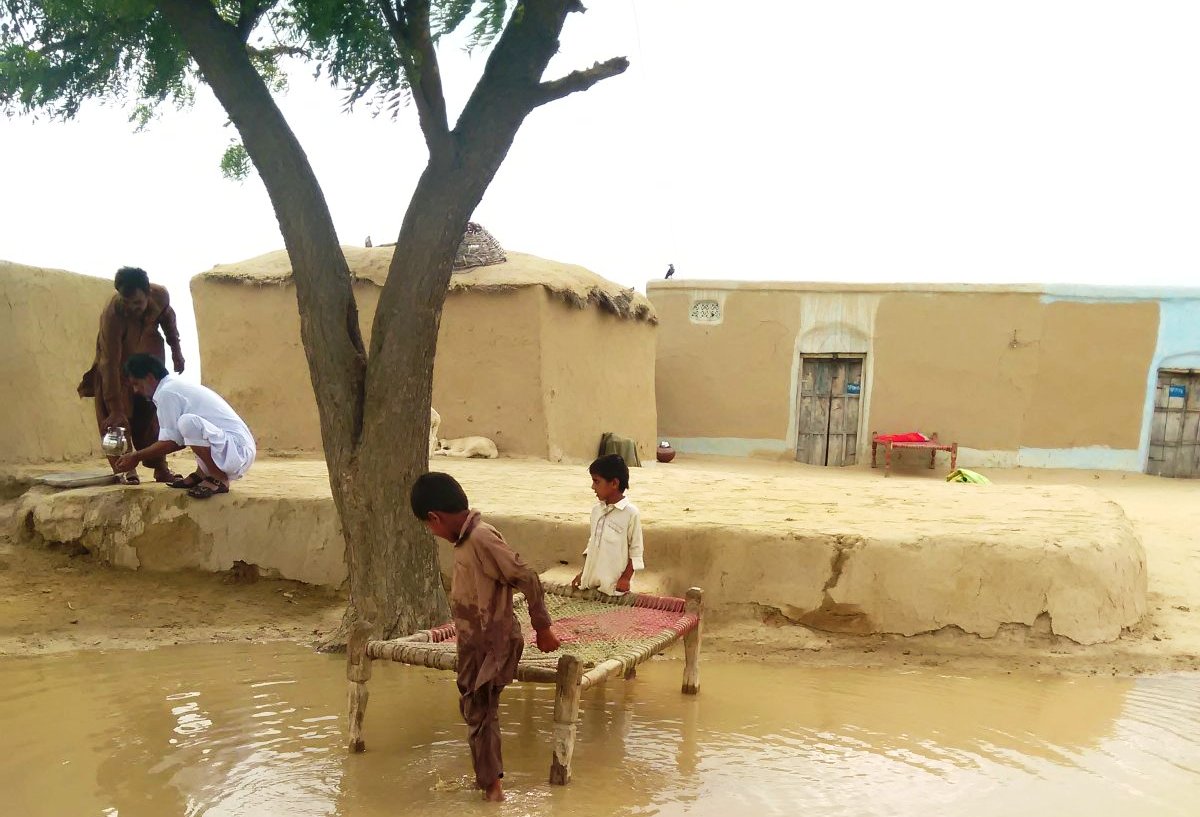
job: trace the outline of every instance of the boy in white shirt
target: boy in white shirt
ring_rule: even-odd
[[[622,595],[630,590],[630,583],[635,570],[644,569],[642,528],[639,509],[623,495],[629,488],[629,470],[621,455],[609,454],[596,459],[589,468],[592,479],[592,488],[599,502],[592,508],[589,544],[584,552],[585,562],[582,572],[572,581],[573,586],[585,589],[596,588],[608,595]]]

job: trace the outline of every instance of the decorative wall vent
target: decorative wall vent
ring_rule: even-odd
[[[702,323],[720,323],[722,319],[721,304],[715,300],[698,300],[693,303],[690,312],[690,318],[693,322]]]

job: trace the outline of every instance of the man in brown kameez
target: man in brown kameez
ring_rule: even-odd
[[[94,397],[96,417],[101,436],[109,427],[122,426],[129,430],[135,450],[154,444],[159,436],[155,407],[150,401],[136,394],[123,373],[123,365],[130,356],[139,353],[150,354],[165,362],[164,336],[171,349],[175,373],[183,373],[184,363],[175,316],[166,287],[151,284],[145,270],[123,266],[117,273],[114,282],[116,292],[102,311],[93,366],[84,375],[78,389],[80,397]],[[170,471],[164,458],[144,462],[152,470],[157,481],[169,482],[178,478]],[[116,458],[109,458],[110,464],[116,473]],[[135,472],[130,481],[138,481]]]
[[[456,631],[458,656],[457,675],[461,713],[468,726],[468,737],[477,784],[489,801],[504,799],[501,781],[504,777],[498,716],[499,698],[502,688],[514,679],[524,644],[521,627],[513,611],[513,589],[520,590],[525,596],[539,651],[552,652],[560,646],[551,626],[538,575],[513,552],[496,529],[481,520],[479,512],[471,511],[464,490],[453,477],[442,473],[428,473],[418,478],[411,492],[412,511],[436,535],[454,544],[454,562],[450,600]]]

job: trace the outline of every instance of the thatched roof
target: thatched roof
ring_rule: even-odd
[[[505,261],[455,272],[450,281],[449,291],[473,290],[482,292],[511,290],[525,287],[540,286],[569,305],[580,308],[593,304],[604,311],[628,319],[657,323],[657,316],[648,299],[631,288],[626,289],[582,267],[520,253],[507,253]],[[293,273],[286,250],[278,250],[242,262],[218,265],[199,276],[204,279],[251,285],[276,285],[290,282]],[[342,246],[343,251],[355,279],[383,286],[395,247],[374,247]]]
[[[453,271],[458,271],[505,262],[507,259],[504,250],[496,239],[480,225],[474,222],[469,222],[453,262]]]

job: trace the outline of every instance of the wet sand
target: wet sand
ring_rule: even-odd
[[[994,638],[984,639],[948,629],[915,637],[830,635],[766,614],[759,620],[708,620],[705,654],[742,660],[800,662],[810,666],[952,666],[986,670],[1126,674],[1200,668],[1200,500],[1200,483],[1109,473],[988,470],[987,474],[998,483],[1086,486],[1122,507],[1146,548],[1149,568],[1149,610],[1144,621],[1116,642],[1086,647],[1022,627],[1007,628]],[[177,643],[285,639],[307,642],[337,621],[342,601],[336,594],[289,582],[234,583],[219,575],[135,573],[96,565],[89,557],[20,546],[0,542],[0,654],[37,654],[85,648],[142,647]],[[719,514],[772,525],[779,508],[763,506],[781,479],[836,484],[838,491],[871,508],[878,525],[914,511],[904,488],[941,479],[925,469],[898,470],[889,480],[871,469],[814,469],[796,464],[714,458],[686,458],[670,465],[683,481],[719,469],[746,490],[721,496]],[[571,470],[523,468],[519,459],[492,462],[434,464],[456,472],[498,465],[524,474],[507,495],[492,493],[479,505],[498,513],[508,504],[527,504],[533,496],[564,494],[563,479]],[[702,504],[680,508],[643,496],[658,517],[700,523],[717,510]],[[586,469],[579,467],[578,501],[566,500],[549,510],[570,518],[573,503],[584,516],[588,507]],[[286,461],[274,464],[280,492],[288,491]],[[811,495],[804,502],[818,504],[828,499]]]

